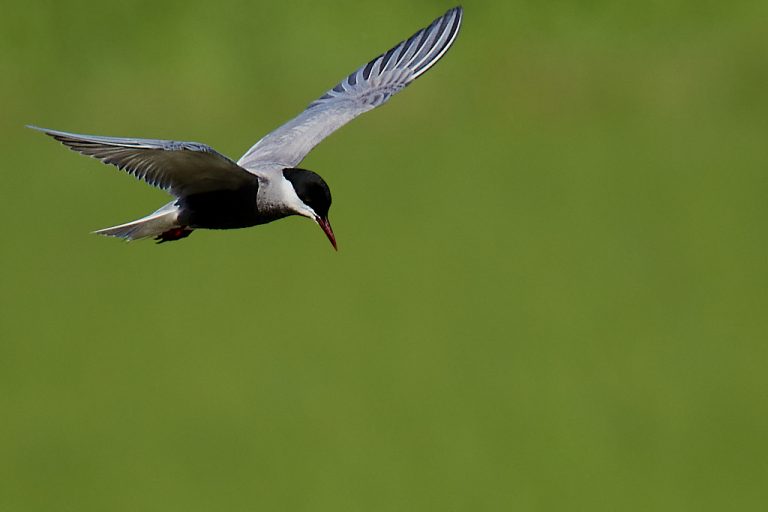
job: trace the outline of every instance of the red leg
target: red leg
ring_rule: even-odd
[[[158,242],[156,243],[161,243],[170,241],[174,241],[182,239],[190,235],[193,230],[187,227],[179,227],[177,228],[173,228],[162,233],[155,238]]]

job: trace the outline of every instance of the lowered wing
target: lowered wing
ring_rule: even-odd
[[[82,135],[30,126],[52,137],[71,149],[78,152],[98,159],[105,163],[114,165],[151,185],[165,190],[178,197],[214,190],[235,189],[252,184],[256,177],[207,145],[191,142]]]

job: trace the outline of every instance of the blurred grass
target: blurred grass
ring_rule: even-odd
[[[361,118],[326,141],[303,164],[325,176],[335,194],[331,217],[342,250],[335,255],[318,229],[301,218],[234,232],[199,232],[178,244],[124,243],[95,237],[88,231],[136,218],[163,203],[165,195],[22,128],[26,122],[78,132],[205,141],[233,158],[355,68],[452,6],[445,2],[226,3],[129,1],[116,4],[10,0],[0,20],[0,128],[4,151],[4,247],[0,262],[0,510],[629,510],[761,510],[768,498],[766,256],[768,6],[763,2],[465,2],[466,21],[455,48],[428,75],[384,107]]]

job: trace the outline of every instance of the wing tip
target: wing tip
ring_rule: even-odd
[[[459,5],[448,10],[441,16],[435,19],[427,29],[431,34],[436,29],[440,32],[436,35],[432,46],[427,53],[414,68],[414,72],[412,78],[414,80],[422,75],[438,62],[452,46],[458,36],[462,24],[463,16],[463,7]]]
[[[31,124],[27,124],[23,127],[30,129],[44,133],[48,134],[51,130],[46,128]]]
[[[65,145],[67,145],[64,139],[75,135],[69,133],[47,128],[45,128],[30,124],[26,124],[25,127],[42,133],[51,137]]]
[[[463,18],[464,10],[462,5],[457,5],[447,10],[442,16],[435,19],[433,23],[450,17],[455,15],[456,17],[455,23],[460,25]]]

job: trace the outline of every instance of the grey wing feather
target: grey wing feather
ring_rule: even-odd
[[[328,92],[309,105],[305,111],[266,136],[249,149],[237,163],[244,168],[256,170],[261,166],[269,164],[279,164],[286,167],[294,167],[322,140],[357,116],[382,104],[434,65],[450,47],[458,34],[464,12],[460,6],[448,11],[430,25],[354,72]]]
[[[83,135],[29,126],[52,137],[71,149],[85,155],[96,158],[105,163],[114,165],[151,185],[165,190],[178,197],[206,191],[224,189],[234,189],[251,183],[256,177],[228,158],[206,145],[198,143],[151,139],[121,138],[101,136]]]

